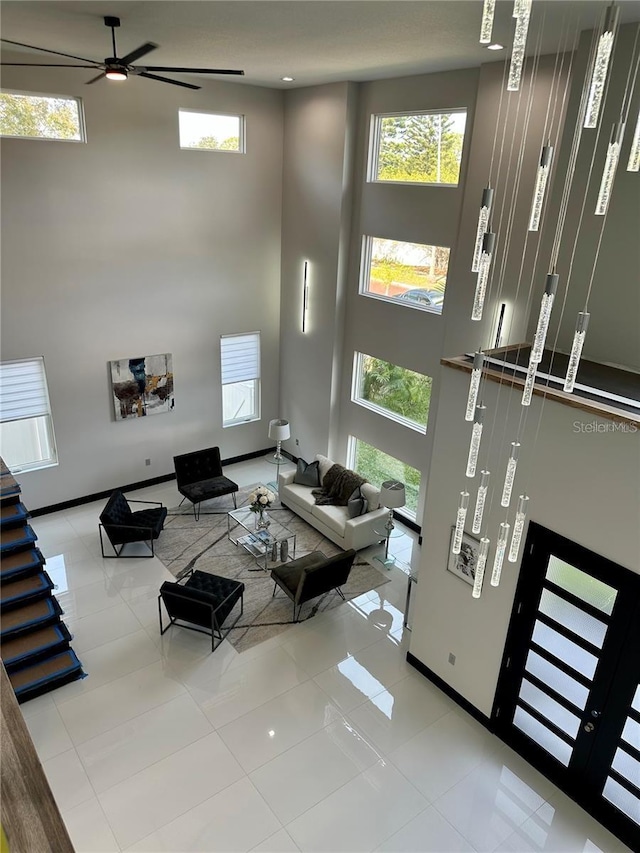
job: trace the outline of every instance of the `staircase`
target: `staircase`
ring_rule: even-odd
[[[1,617],[0,640],[0,654],[17,699],[21,703],[71,681],[85,677],[80,661],[70,647],[72,637],[61,619],[62,610],[52,591],[54,586],[44,567],[46,560],[36,545],[37,537],[28,522],[29,513],[21,501],[21,489],[1,458],[0,461],[0,607]]]

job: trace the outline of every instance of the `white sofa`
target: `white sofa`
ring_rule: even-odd
[[[384,527],[388,517],[388,509],[379,506],[379,489],[369,483],[365,483],[361,490],[368,503],[368,511],[362,515],[350,519],[346,506],[326,505],[316,505],[312,493],[313,487],[293,483],[296,472],[290,471],[279,475],[279,496],[281,503],[290,509],[329,539],[345,550],[352,548],[358,550],[379,542],[384,538]],[[315,456],[320,462],[320,479],[322,479],[333,462],[325,457]]]

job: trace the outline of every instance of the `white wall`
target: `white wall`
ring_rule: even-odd
[[[478,601],[471,598],[471,587],[446,570],[451,536],[460,490],[468,489],[472,513],[478,483],[464,477],[471,425],[464,421],[464,410],[470,374],[446,368],[442,375],[438,415],[424,519],[422,555],[415,597],[410,652],[483,713],[490,715],[520,566],[505,562],[500,586],[491,587],[489,582],[498,527],[505,518],[500,499],[509,442],[515,438],[521,413],[520,393],[487,381],[483,394],[488,409],[478,469],[487,468],[492,472],[492,504],[485,509],[485,530],[492,543],[482,596]],[[530,497],[530,519],[635,572],[640,574],[638,512],[640,504],[640,432],[585,431],[581,424],[612,424],[578,409],[550,401],[545,403],[537,440],[536,433],[543,399],[535,395],[527,417],[514,495],[526,492]],[[456,655],[455,667],[447,663],[450,651]],[[507,520],[513,527],[514,501]]]
[[[119,85],[102,81],[88,88],[80,72],[3,69],[3,88],[82,96],[88,131],[88,144],[6,139],[2,141],[2,360],[45,356],[60,463],[58,467],[19,476],[26,502],[33,509],[173,471],[172,455],[219,443],[223,459],[268,446],[267,420],[278,416],[281,201],[282,177],[282,92],[207,80],[198,93],[138,78]],[[164,352],[173,353],[176,405],[172,414],[115,422],[107,366],[109,360]],[[257,330],[262,332],[262,421],[222,430],[219,355],[219,334]],[[178,107],[245,114],[247,125],[247,155],[178,149]]]

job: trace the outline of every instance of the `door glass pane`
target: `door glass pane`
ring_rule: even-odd
[[[531,650],[528,654],[525,666],[526,670],[564,697],[582,711],[585,707],[589,693],[589,690],[538,654]]]
[[[568,665],[588,678],[592,680],[597,664],[597,658],[543,623],[536,621],[532,637],[533,641]]]
[[[546,576],[552,582],[605,613],[611,615],[617,594],[617,590],[552,555],[551,554]]]
[[[543,590],[539,610],[552,618],[576,634],[599,648],[602,647],[607,628],[606,624],[597,619],[548,590]]]
[[[625,724],[622,734],[622,739],[633,746],[638,749],[640,745],[640,724],[639,724],[630,718],[628,718]]]
[[[514,725],[520,729],[536,743],[548,752],[565,766],[568,766],[572,752],[572,747],[553,733],[520,707],[517,707],[514,717]]]
[[[558,727],[575,739],[580,723],[580,719],[526,679],[523,679],[519,694],[521,698]]]
[[[640,824],[640,799],[614,780],[609,777],[606,782],[602,795],[621,811],[635,822]]]
[[[640,790],[640,762],[634,758],[621,748],[618,748],[615,754],[612,766],[621,776],[623,776]]]
[[[632,703],[632,708],[640,712],[640,684],[636,690]]]

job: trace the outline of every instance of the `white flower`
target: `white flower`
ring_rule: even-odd
[[[255,492],[254,492],[249,495],[248,498],[249,503],[254,504],[257,498],[257,496]]]
[[[259,503],[262,505],[266,505],[270,502],[269,501],[266,495],[262,494],[259,498]]]

